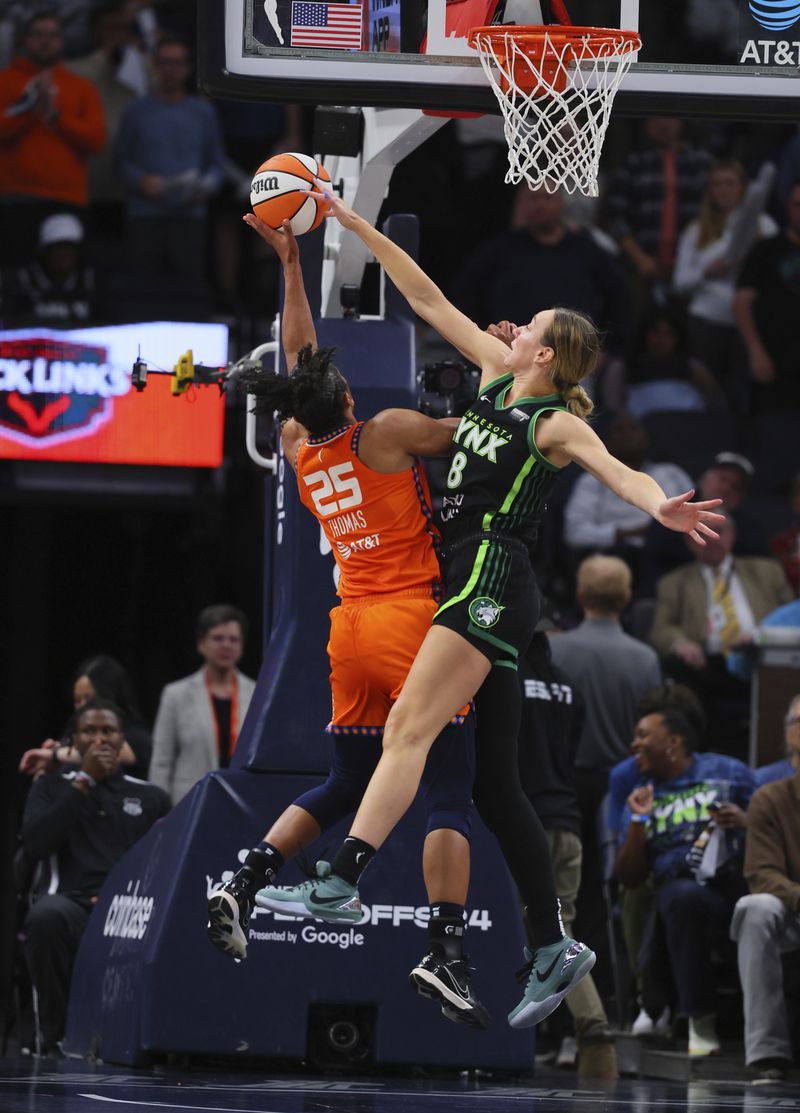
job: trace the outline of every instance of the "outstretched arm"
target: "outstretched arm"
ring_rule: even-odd
[[[290,373],[295,368],[298,351],[307,344],[317,347],[317,339],[310,307],[305,289],[298,245],[289,221],[284,221],[282,230],[273,230],[253,213],[248,213],[243,218],[244,222],[275,250],[282,264],[285,283],[284,305],[281,320],[281,335],[284,352]]]
[[[712,525],[725,519],[712,511],[722,503],[720,499],[692,503],[693,490],[668,499],[659,484],[646,473],[633,470],[610,454],[595,432],[581,419],[569,413],[558,412],[553,414],[536,429],[537,447],[560,466],[572,459],[626,501],[643,510],[667,528],[689,534],[698,544],[705,544],[705,537],[717,537]]]
[[[409,255],[346,205],[330,191],[311,194],[329,203],[332,216],[336,217],[344,227],[356,233],[382,266],[387,275],[408,301],[412,309],[451,343],[467,358],[483,369],[485,382],[504,373],[503,363],[508,348],[497,338],[486,333],[448,301],[442,292]]]

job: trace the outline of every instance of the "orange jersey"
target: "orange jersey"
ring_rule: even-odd
[[[296,456],[296,472],[301,501],[318,518],[340,570],[338,593],[344,600],[427,587],[433,592],[438,585],[440,573],[433,540],[438,536],[432,521],[430,494],[424,472],[419,463],[399,473],[385,474],[374,471],[361,462],[356,452],[363,421],[302,442]]]

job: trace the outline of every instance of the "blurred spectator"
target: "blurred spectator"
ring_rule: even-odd
[[[156,48],[153,61],[155,70],[155,93],[128,103],[122,111],[116,146],[120,170],[127,192],[126,229],[128,260],[132,272],[151,283],[160,279],[181,278],[183,285],[197,285],[205,274],[205,223],[208,198],[220,188],[225,172],[225,159],[219,123],[211,103],[186,91],[191,67],[189,48],[180,38],[164,35]]]
[[[793,478],[791,496],[791,509],[795,519],[794,524],[781,533],[769,538],[769,548],[773,557],[781,562],[795,595],[800,595],[800,473]]]
[[[751,186],[747,197],[747,176],[743,165],[736,160],[720,160],[712,167],[698,218],[685,228],[679,239],[673,282],[676,292],[688,299],[689,346],[691,354],[707,368],[724,391],[731,411],[739,413],[746,411],[749,398],[741,339],[735,323],[733,308],[736,276],[744,256],[755,241],[776,235],[779,230],[774,220],[763,212],[772,179],[770,175]]]
[[[789,704],[784,721],[784,733],[787,755],[783,760],[755,769],[755,784],[760,787],[771,782],[793,776],[800,768],[800,694],[793,697]],[[800,602],[794,605],[800,610]]]
[[[800,771],[793,776],[767,785],[755,792],[749,810],[744,871],[751,893],[737,902],[730,930],[731,938],[737,942],[739,973],[744,996],[745,1032],[745,1060],[761,1082],[784,1081],[792,1061],[792,1049],[783,983],[782,954],[800,949]]]
[[[715,701],[710,724],[712,746],[732,754],[746,752],[746,723],[749,712],[749,686],[731,675],[726,666],[726,656],[733,648],[751,642],[755,628],[770,611],[791,599],[791,590],[777,561],[755,557],[732,557],[736,524],[727,512],[724,521],[716,525],[718,536],[701,545],[687,537],[685,543],[695,560],[661,578],[657,586],[657,603],[650,639],[664,662],[666,673],[696,689],[706,701]]]
[[[552,664],[548,636],[543,632],[536,632],[526,655],[520,661],[523,707],[519,744],[519,760],[522,785],[545,829],[549,844],[564,930],[571,934],[582,870],[581,821],[574,781],[574,762],[586,714],[584,700],[563,671]],[[578,1073],[580,1077],[617,1078],[618,1074],[616,1051],[611,1038],[607,1015],[590,973],[564,999],[574,1019],[578,1051]]]
[[[79,219],[71,213],[59,213],[46,218],[39,229],[38,253],[31,262],[0,275],[0,315],[6,328],[36,324],[57,328],[73,328],[83,326],[95,320],[95,278],[93,268],[87,264],[83,247],[84,231]]]
[[[789,190],[786,209],[786,222],[780,234],[757,242],[746,258],[736,284],[734,307],[736,323],[746,346],[753,385],[753,406],[759,412],[800,408],[800,362],[793,325],[800,315],[800,181]]]
[[[763,643],[769,636],[765,632],[771,628],[778,628],[782,630],[793,627],[798,628],[797,639],[800,640],[800,599],[795,599],[771,612],[759,623],[759,630],[765,631],[757,639]],[[740,649],[731,651],[727,658],[727,667],[732,674],[743,680],[750,680],[755,666],[756,656],[751,645],[745,645]]]
[[[131,101],[148,93],[150,85],[150,74],[147,56],[143,49],[130,0],[109,0],[93,10],[91,21],[93,50],[90,54],[68,62],[68,69],[93,82],[99,92],[105,116],[108,138],[107,146],[90,159],[88,185],[91,202],[90,225],[93,240],[106,239],[121,240],[123,233],[123,211],[124,191],[116,161],[116,141],[123,110]]]
[[[553,305],[564,305],[586,313],[608,334],[607,347],[612,350],[625,342],[629,303],[626,281],[615,258],[598,245],[586,229],[571,230],[564,218],[564,197],[562,193],[549,193],[543,188],[532,190],[523,182],[515,194],[511,231],[484,242],[460,269],[454,300],[460,309],[483,327],[498,320],[529,321],[536,312]]]
[[[749,459],[737,452],[719,452],[696,484],[698,500],[722,499],[723,511],[731,515],[736,524],[734,547],[737,555],[748,556],[767,556],[767,551],[763,529],[759,519],[757,502],[748,495],[748,487],[756,472]],[[648,593],[654,592],[658,579],[691,560],[693,555],[687,547],[682,536],[654,525],[647,533],[643,558],[643,587]]]
[[[602,870],[598,837],[598,812],[608,789],[608,778],[611,768],[628,754],[638,698],[662,679],[657,656],[650,648],[623,632],[619,617],[631,598],[631,573],[624,561],[612,556],[592,556],[582,562],[578,570],[577,595],[585,620],[574,630],[551,636],[552,662],[567,675],[586,703],[586,717],[575,760],[575,784],[581,817],[581,839],[583,847],[583,867],[578,904],[581,938],[588,939],[594,950],[607,955]],[[598,979],[602,978],[603,964],[599,964]],[[610,964],[605,963],[606,978]]]
[[[635,566],[637,553],[630,551],[642,548],[652,517],[623,500],[588,472],[583,472],[574,484],[564,510],[564,539],[569,548],[576,551],[596,550],[611,551]],[[614,421],[609,430],[606,441],[609,452],[633,470],[643,470],[660,485],[669,498],[692,489],[691,479],[679,466],[669,463],[652,463],[647,460],[648,440],[645,428],[630,414],[622,413]]]
[[[17,265],[28,261],[35,251],[36,231],[44,218],[54,212],[83,210],[88,203],[87,170],[89,156],[103,148],[106,138],[102,105],[95,85],[62,66],[63,43],[59,19],[53,14],[44,13],[31,16],[23,27],[20,39],[21,51],[8,68],[0,72],[0,235],[5,265]]]
[[[695,754],[696,738],[689,722],[679,711],[667,709],[644,716],[637,724],[631,746],[642,780],[628,797],[622,824],[622,842],[616,864],[617,878],[629,889],[644,884],[652,872],[655,887],[652,918],[643,957],[651,976],[663,971],[662,943],[676,991],[678,1012],[689,1019],[689,1056],[704,1056],[720,1051],[716,1030],[714,973],[710,957],[714,941],[727,933],[733,906],[744,888],[741,873],[746,811],[754,788],[752,773],[741,761],[714,753]]]
[[[93,904],[111,868],[170,808],[169,798],[160,788],[126,776],[120,769],[120,751],[124,741],[121,714],[110,701],[98,699],[85,703],[77,715],[73,742],[79,754],[79,767],[57,776],[38,778],[27,798],[22,827],[22,845],[30,863],[42,863],[49,876],[40,879],[33,894],[34,900],[24,924],[25,950],[33,984],[37,991],[39,1013],[46,1053],[56,1052],[64,1032],[73,962]]]
[[[654,297],[659,302],[667,296],[680,231],[697,214],[711,159],[709,152],[682,142],[683,122],[673,117],[651,116],[645,121],[641,143],[634,146],[612,176],[607,196],[606,217],[609,230],[617,241],[638,279],[638,301],[641,307]]]
[[[25,751],[20,763],[20,771],[35,776],[41,771],[58,772],[59,765],[79,763],[79,754],[72,744],[76,715],[87,702],[99,698],[111,701],[121,712],[125,740],[120,751],[120,762],[131,775],[146,779],[152,751],[152,738],[139,709],[132,678],[125,668],[111,656],[95,655],[80,663],[73,674],[72,687],[72,699],[75,712],[70,718],[59,740],[47,739],[40,748]]]
[[[686,340],[686,330],[683,317],[674,310],[654,305],[639,319],[624,362],[617,361],[621,396],[626,399],[625,408],[637,418],[651,412],[689,410],[696,411],[718,404],[720,393],[708,369],[698,360],[690,356]],[[610,366],[604,373],[604,382],[608,381],[613,374]],[[610,399],[606,393],[605,400],[610,405]]]
[[[204,661],[203,667],[191,676],[167,685],[162,692],[154,728],[154,745],[149,778],[168,792],[173,803],[178,803],[194,785],[213,769],[228,767],[256,685],[236,668],[243,652],[248,623],[244,614],[235,607],[222,604],[205,608],[198,617],[196,636],[198,652]]]

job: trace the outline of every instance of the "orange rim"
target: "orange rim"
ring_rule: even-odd
[[[468,43],[474,47],[478,37],[487,38],[493,42],[502,40],[509,35],[534,59],[541,56],[546,36],[554,44],[561,45],[586,39],[586,44],[590,50],[593,47],[601,48],[610,44],[621,45],[625,48],[616,50],[621,55],[641,48],[641,40],[638,32],[611,28],[601,28],[586,26],[542,25],[508,25],[496,24],[472,28],[468,34]]]

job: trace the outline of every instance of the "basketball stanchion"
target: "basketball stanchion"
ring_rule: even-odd
[[[504,181],[516,184],[524,179],[533,188],[597,196],[599,162],[614,97],[642,42],[636,31],[570,26],[523,26],[495,25],[472,28],[467,38],[477,52],[502,111],[509,150],[509,167]]]

